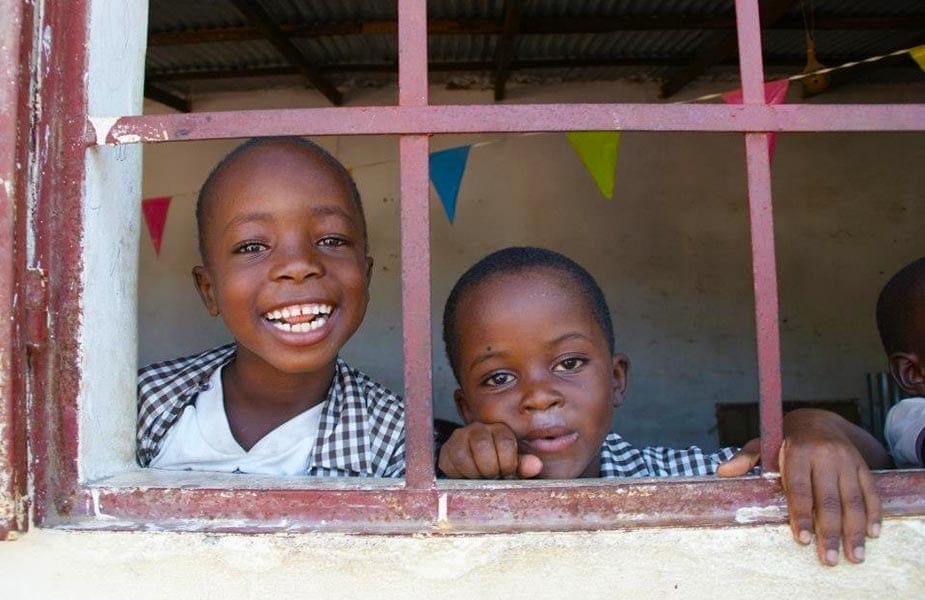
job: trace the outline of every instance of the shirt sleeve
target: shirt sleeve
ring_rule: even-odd
[[[402,440],[396,445],[395,450],[383,474],[383,477],[388,478],[400,478],[405,476],[405,446],[404,437]]]
[[[701,476],[714,475],[718,466],[723,462],[731,458],[737,452],[737,448],[722,448],[713,453],[707,453],[694,445],[685,449],[677,449],[662,447],[646,447],[641,450],[643,458],[651,476],[662,477],[687,476]]]
[[[925,466],[925,457],[923,457],[923,444],[925,444],[925,398],[908,398],[891,408],[887,416],[884,435],[891,454],[898,468],[918,467]]]

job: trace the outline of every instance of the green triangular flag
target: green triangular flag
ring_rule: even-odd
[[[594,179],[603,196],[608,199],[613,198],[616,164],[620,141],[620,132],[612,131],[587,131],[585,132],[570,132],[566,134],[569,141]]]
[[[910,50],[910,55],[917,63],[924,72],[925,70],[925,45],[920,45]]]

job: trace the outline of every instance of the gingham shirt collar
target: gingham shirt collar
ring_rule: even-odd
[[[362,373],[349,367],[342,359],[338,358],[334,378],[323,409],[315,446],[306,474],[314,476],[356,476],[399,477],[404,475],[404,426],[402,400]],[[161,443],[170,427],[176,423],[186,406],[194,402],[199,392],[207,386],[211,375],[235,357],[236,344],[229,344],[193,356],[176,359],[148,366],[140,371],[138,383],[137,456],[139,464],[146,467],[160,450]]]
[[[636,448],[615,433],[609,433],[601,447],[601,478],[632,477],[695,476],[714,475],[719,464],[731,458],[738,449],[732,448],[722,448],[714,453],[707,453],[695,446],[684,449],[677,449],[661,447],[650,447]]]

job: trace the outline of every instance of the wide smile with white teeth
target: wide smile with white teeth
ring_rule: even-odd
[[[300,333],[310,332],[324,326],[333,310],[333,306],[325,304],[297,304],[267,312],[263,316],[272,326],[282,331]]]

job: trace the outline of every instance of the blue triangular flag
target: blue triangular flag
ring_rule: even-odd
[[[467,162],[470,146],[463,146],[430,153],[429,160],[430,178],[443,205],[450,223],[454,222],[458,194],[461,181]]]

